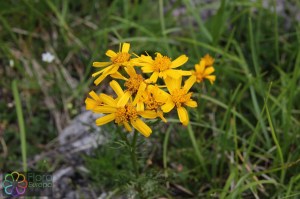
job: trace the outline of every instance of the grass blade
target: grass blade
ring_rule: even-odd
[[[266,106],[266,112],[268,120],[270,127],[271,132],[273,140],[276,146],[279,157],[279,158],[281,165],[284,165],[284,159],[283,155],[282,150],[279,143],[278,138],[277,138],[275,129],[273,125],[272,119],[267,105]],[[281,183],[283,183],[284,179],[285,171],[283,168],[281,171]]]
[[[20,132],[21,149],[22,157],[23,170],[26,172],[27,170],[27,160],[26,143],[26,135],[25,130],[24,119],[22,111],[21,103],[19,94],[17,86],[17,82],[15,79],[12,83],[12,89],[15,103],[17,115]]]
[[[206,177],[209,179],[209,175],[207,170],[204,164],[204,159],[199,149],[199,146],[197,144],[193,129],[192,128],[190,124],[186,127],[188,127],[188,133],[193,146],[195,152],[201,166],[202,167]]]

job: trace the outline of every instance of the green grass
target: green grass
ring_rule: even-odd
[[[125,0],[103,1],[49,1],[0,1],[0,170],[26,169],[26,161],[48,149],[59,133],[74,117],[80,113],[89,90],[107,91],[105,84],[94,88],[90,75],[95,70],[91,67],[92,61],[106,61],[105,53],[107,49],[117,49],[120,42],[130,42],[133,50],[136,54],[161,52],[175,58],[182,54],[187,54],[189,59],[186,69],[192,69],[202,55],[209,53],[216,58],[215,66],[217,79],[213,86],[207,82],[193,88],[194,96],[198,101],[199,107],[195,110],[190,110],[190,126],[182,127],[175,112],[168,119],[169,123],[151,123],[154,133],[146,141],[139,135],[137,139],[140,177],[135,178],[130,166],[130,154],[126,154],[126,158],[121,158],[116,166],[112,163],[122,152],[126,153],[126,143],[121,143],[117,134],[103,147],[98,148],[94,155],[85,157],[87,168],[92,171],[103,170],[88,179],[98,194],[101,189],[111,191],[111,198],[123,194],[134,195],[134,188],[136,184],[143,186],[146,197],[193,198],[300,198],[300,108],[298,100],[300,99],[300,28],[295,13],[290,12],[285,14],[274,12],[275,1],[270,1],[270,7],[263,7],[263,1],[226,0],[194,4],[192,0],[164,1]],[[41,61],[41,54],[48,50],[56,56],[56,61],[50,64]],[[28,165],[28,170],[37,169],[44,160],[37,163]],[[64,161],[58,158],[51,168],[52,172]],[[202,17],[210,8],[215,11],[206,19]],[[300,3],[295,0],[288,2],[299,10]],[[182,13],[176,18],[173,13],[183,9]],[[109,151],[117,142],[120,146]],[[114,129],[114,125],[108,126],[103,129]],[[10,60],[15,64],[10,66]],[[108,182],[113,178],[114,183]]]
[[[20,129],[20,136],[21,148],[22,158],[23,170],[26,171],[27,171],[27,162],[26,139],[26,135],[24,121],[22,110],[19,93],[17,86],[17,82],[15,79],[12,83],[12,90],[16,107],[17,116],[18,120],[18,125]]]

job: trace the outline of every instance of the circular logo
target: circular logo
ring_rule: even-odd
[[[5,194],[13,196],[18,196],[24,194],[26,190],[28,183],[24,175],[17,172],[13,172],[9,174],[7,174],[5,175],[4,180],[2,183]]]

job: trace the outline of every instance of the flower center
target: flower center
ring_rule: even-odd
[[[198,82],[202,82],[204,77],[203,73],[201,72],[197,72],[193,73],[195,74],[197,81]]]
[[[160,102],[158,102],[156,101],[152,93],[148,93],[146,97],[144,98],[144,102],[146,106],[146,109],[158,111],[156,110],[160,109],[158,108],[164,104]]]
[[[111,57],[111,61],[116,64],[120,64],[126,62],[130,59],[130,54],[126,52],[118,52],[116,56],[115,57]]]
[[[128,90],[133,94],[137,92],[141,83],[143,82],[143,78],[142,75],[138,74],[136,74],[132,76],[125,82],[125,86],[127,89]]]
[[[157,72],[161,72],[166,70],[170,68],[171,64],[171,59],[169,57],[165,56],[161,57],[156,57],[153,64],[153,70]]]
[[[192,93],[187,93],[187,91],[186,90],[182,88],[183,89],[176,89],[172,92],[171,97],[172,101],[174,102],[177,107],[181,107],[183,103],[185,103],[191,100],[190,98],[191,98]]]
[[[125,107],[118,108],[115,114],[116,115],[115,122],[115,123],[120,124],[125,123],[123,122],[127,122],[131,120],[135,120],[138,116],[138,114],[135,107],[131,104],[127,104],[126,106],[125,104]]]

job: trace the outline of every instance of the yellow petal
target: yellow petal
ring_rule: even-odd
[[[92,74],[92,77],[95,77],[104,72],[103,71],[103,70],[95,72]]]
[[[146,111],[139,112],[139,116],[140,114],[143,118],[152,119],[153,119],[157,117],[157,113],[155,111],[145,110]]]
[[[93,62],[92,66],[93,64],[93,67],[104,67],[109,65],[110,64],[112,63],[110,62]]]
[[[96,121],[96,125],[100,126],[112,121],[115,119],[115,114],[113,113],[108,115],[107,115],[103,117],[97,119]]]
[[[168,75],[166,76],[169,76],[170,78],[174,78],[177,79],[181,77],[181,75],[179,71],[181,70],[176,70],[170,69],[164,72]]]
[[[124,68],[127,73],[130,77],[133,76],[137,75],[136,74],[136,72],[133,66],[129,66]]]
[[[122,52],[124,52],[128,53],[130,48],[130,44],[128,43],[123,43],[122,48]]]
[[[128,122],[124,122],[124,124],[123,122],[124,126],[129,133],[130,131],[131,133],[132,129]]]
[[[130,97],[131,97],[131,95],[129,91],[126,91],[124,95],[122,95],[117,103],[117,107],[124,107],[127,103],[128,102]]]
[[[118,82],[114,80],[109,83],[111,87],[117,95],[119,97],[123,96],[124,94],[124,93],[121,87],[118,83]]]
[[[122,73],[116,72],[115,73],[110,75],[112,78],[117,79],[121,79],[127,81],[125,80],[129,80],[121,74]]]
[[[116,73],[119,68],[119,65],[112,65],[108,67],[107,68],[106,70],[105,68],[101,76],[98,77],[94,82],[95,85],[98,85],[100,83],[109,75]],[[97,75],[97,73],[102,72],[100,71],[91,75],[93,76],[93,77]]]
[[[144,103],[140,102],[138,102],[137,105],[137,111],[140,112],[140,111],[144,111]]]
[[[152,69],[152,63],[138,62],[140,63],[136,64],[137,66],[146,67],[151,67]]]
[[[192,86],[193,86],[196,81],[196,76],[192,75],[194,76],[191,76],[186,80],[183,88],[187,91],[189,91]]]
[[[185,125],[183,126],[187,126],[189,122],[189,120],[187,120],[181,124]]]
[[[204,75],[209,75],[215,71],[214,67],[207,67],[204,72]]]
[[[185,105],[193,108],[197,107],[197,102],[192,100],[191,100],[187,102],[186,101]]]
[[[171,111],[174,107],[175,105],[173,101],[170,100],[166,102],[167,103],[162,106],[161,107],[162,111],[166,113]]]
[[[166,102],[167,100],[170,96],[169,94],[162,90],[158,88],[157,87],[158,91],[154,94],[154,99],[158,102]]]
[[[118,65],[112,65],[113,67],[109,70],[103,71],[105,72],[103,73],[108,75],[116,73],[118,71],[120,66]]]
[[[163,112],[159,111],[158,110],[157,114],[166,124],[167,122],[167,121],[163,115]]]
[[[147,86],[143,81],[140,85],[134,100],[133,103],[134,106],[139,100],[142,94],[145,90]]]
[[[182,76],[181,75],[178,79],[172,78],[169,77],[165,79],[165,83],[169,91],[171,92],[176,89],[180,89],[181,87]]]
[[[214,62],[214,59],[208,54],[207,54],[200,60],[204,60],[205,61],[205,65],[208,66],[212,66]]]
[[[96,101],[92,99],[88,98],[86,98],[85,102],[86,106],[86,110],[92,110],[98,105]]]
[[[93,99],[97,101],[98,100],[100,100],[99,96],[93,91],[92,91],[90,92],[89,93],[89,94]]]
[[[212,85],[216,79],[216,76],[214,75],[211,75],[204,77],[209,80]]]
[[[174,79],[175,88],[177,88],[177,89],[181,88],[182,76],[180,78],[176,79]]]
[[[106,55],[109,57],[115,57],[117,55],[114,51],[110,50],[108,50],[107,52],[106,50]]]
[[[137,129],[140,133],[146,137],[149,137],[152,132],[151,128],[147,125],[141,120],[139,119],[134,120],[136,121],[131,121],[131,123],[135,129]]]
[[[92,74],[92,78],[93,77],[97,76],[102,73],[103,74],[105,74],[112,69],[115,65],[111,64],[113,65],[108,66],[103,69]]]
[[[124,63],[123,61],[122,66],[129,67],[133,67],[134,65],[131,61],[131,60],[125,62]]]
[[[188,57],[186,55],[182,55],[178,57],[178,58],[173,61],[172,60],[171,67],[172,68],[176,68],[184,64],[188,61]]]
[[[116,112],[116,108],[115,107],[107,106],[98,106],[94,108],[94,111],[97,113],[112,113]]]
[[[160,54],[162,53],[157,52],[155,53],[157,58],[158,56],[159,58],[164,57]]]
[[[183,76],[188,76],[192,75],[192,71],[189,71],[179,70],[179,73]]]
[[[107,74],[103,74],[97,78],[94,82],[95,85],[97,85],[101,83],[107,76]]]
[[[139,62],[143,62],[151,64],[153,61],[152,57],[150,56],[140,55],[142,56],[138,58]]]
[[[116,103],[117,104],[115,100],[111,97],[103,93],[101,93],[100,96],[99,95],[101,101],[103,101],[103,103],[113,107],[116,107]]]
[[[200,61],[200,64],[196,64],[195,67],[196,72],[200,72],[203,73],[205,68],[205,61]]]
[[[189,120],[189,117],[187,111],[184,107],[179,107],[178,109],[177,107],[178,116],[180,121],[183,125],[187,125]]]
[[[143,73],[152,73],[153,72],[153,68],[150,66],[145,66],[141,68]]]
[[[151,82],[156,83],[156,82],[158,78],[159,73],[158,72],[155,72],[151,75],[150,80]]]
[[[167,75],[166,71],[161,71],[163,72],[159,72],[159,77],[165,79],[169,76]]]

